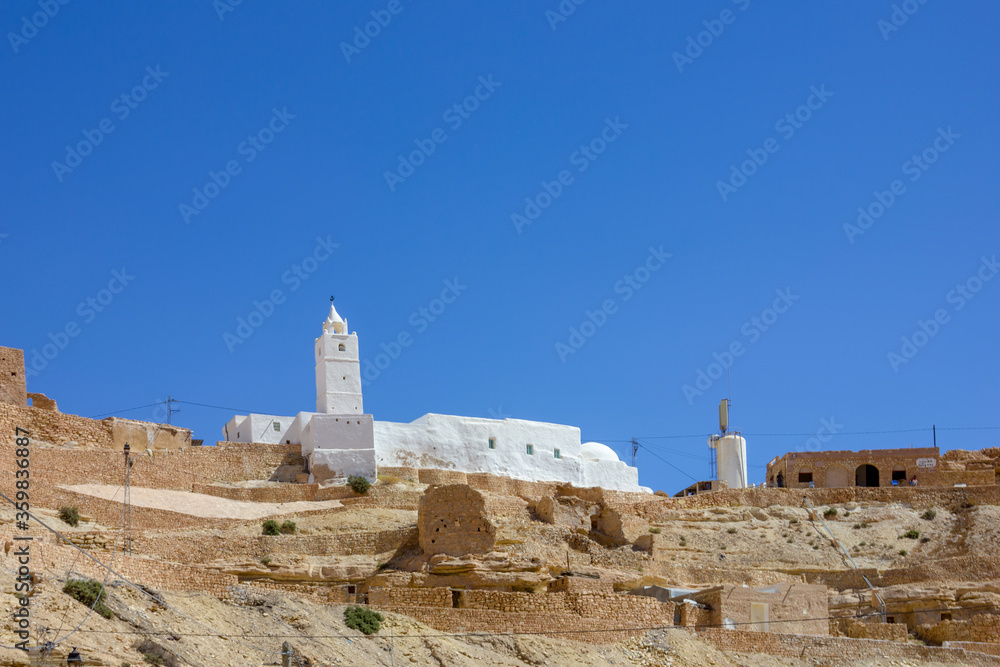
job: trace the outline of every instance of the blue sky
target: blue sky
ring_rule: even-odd
[[[864,432],[937,427],[942,448],[995,447],[1000,431],[943,429],[996,426],[998,281],[998,107],[995,3],[871,2],[769,4],[753,0],[688,3],[524,2],[448,7],[409,0],[343,3],[42,3],[17,0],[0,8],[4,89],[0,278],[4,286],[0,344],[25,349],[36,365],[28,390],[47,393],[65,412],[93,416],[174,398],[279,415],[314,409],[313,345],[332,296],[360,339],[362,361],[382,365],[365,388],[365,409],[380,420],[409,421],[427,412],[531,419],[578,425],[585,440],[603,440],[629,458],[629,438],[640,437],[640,482],[672,492],[709,474],[705,436],[716,428],[716,405],[730,390],[720,370],[732,352],[732,424],[747,434],[752,482],[773,455],[810,447],[809,436],[823,430],[825,449],[930,445],[930,431],[872,434]],[[173,421],[214,442],[231,412],[183,404]],[[413,339],[395,358],[376,356],[403,333]],[[154,420],[164,413],[148,407],[122,416]]]

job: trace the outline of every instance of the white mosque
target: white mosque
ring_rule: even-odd
[[[609,446],[594,442],[582,443],[579,427],[514,419],[499,420],[428,413],[410,423],[381,422],[364,413],[358,338],[356,333],[348,333],[347,323],[333,307],[315,344],[317,402],[316,412],[301,412],[293,417],[257,414],[234,416],[223,429],[226,442],[300,444],[312,481],[321,482],[359,475],[375,480],[379,466],[444,469],[469,473],[486,473],[530,481],[553,481],[583,487],[596,486],[614,490],[652,492],[638,484],[638,470],[623,463]]]

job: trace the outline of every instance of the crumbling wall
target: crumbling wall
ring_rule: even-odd
[[[419,543],[425,554],[445,554],[453,556],[461,556],[492,551],[496,540],[496,525],[488,513],[484,494],[466,485],[456,484],[429,488],[420,499],[418,514]]]
[[[27,399],[24,358],[23,351],[15,348],[0,347],[0,403],[21,407],[27,407]]]
[[[946,641],[969,642],[978,642],[1000,644],[1000,614],[982,613],[968,620],[946,620],[936,625],[922,625],[915,628],[915,633],[920,639],[933,644],[940,644]]]

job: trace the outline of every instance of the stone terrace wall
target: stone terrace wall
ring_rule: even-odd
[[[936,625],[922,625],[916,628],[916,635],[925,641],[936,644],[941,644],[945,642],[972,642],[996,644],[1000,644],[1000,615],[983,613],[968,620],[946,620]]]
[[[318,501],[346,499],[360,497],[349,486],[333,486],[321,488],[319,484],[303,484],[287,483],[277,484],[260,487],[236,487],[213,484],[193,483],[192,492],[235,500],[251,502],[280,503],[303,501]]]
[[[968,642],[947,642],[946,648],[953,648],[993,655],[1000,657],[1000,644]]]
[[[112,553],[97,554],[91,553],[95,558],[130,580],[155,590],[203,592],[221,598],[227,597],[229,587],[238,583],[238,577],[180,564],[149,559],[117,553],[112,563]],[[103,581],[106,570],[86,557],[80,556],[78,551],[69,547],[33,542],[32,553],[33,568],[37,571],[46,569],[61,576],[68,572],[77,577],[84,576]],[[6,567],[13,567],[15,559],[12,552],[7,555],[0,554],[0,562]],[[109,582],[117,579],[116,575],[110,575]]]
[[[679,509],[707,509],[715,507],[756,507],[764,509],[772,505],[804,507],[803,496],[807,497],[814,506],[877,502],[906,504],[918,509],[953,505],[965,501],[974,505],[1000,505],[1000,486],[993,485],[958,488],[882,487],[875,488],[855,487],[825,489],[778,489],[772,488],[732,489],[682,498],[657,498],[636,506],[636,511],[649,520],[660,520],[666,512]]]
[[[384,588],[374,588],[369,591],[369,604],[382,607],[395,606],[438,607],[452,607],[452,597],[449,587],[403,588],[387,587]]]
[[[133,536],[133,550],[168,560],[207,564],[223,560],[232,562],[248,559],[257,560],[268,554],[284,553],[306,556],[326,556],[375,555],[393,552],[403,548],[411,548],[417,546],[417,530],[414,526],[377,531],[353,531],[348,533],[317,535],[280,535],[276,536],[227,534],[224,539],[215,535],[200,535],[193,537],[186,535],[144,531]]]
[[[698,629],[697,636],[711,643],[721,650],[748,653],[762,653],[774,656],[804,659],[824,658],[842,662],[858,661],[879,657],[954,663],[979,667],[995,667],[1000,664],[1000,659],[959,649],[930,647],[904,643],[866,639],[853,639],[837,637],[821,637],[774,633],[716,629]]]
[[[228,443],[215,447],[188,447],[173,451],[156,453],[153,457],[135,456],[131,474],[131,485],[141,487],[191,491],[196,483],[237,482],[269,479],[280,466],[302,464],[298,445],[278,445]],[[58,486],[86,483],[121,485],[124,479],[124,458],[122,452],[105,449],[92,449],[39,446],[32,432],[30,459],[32,504],[58,508],[54,495]],[[14,432],[12,427],[8,433],[0,432],[0,489],[9,494],[13,490],[15,461]],[[91,424],[101,424],[90,420],[83,420]]]

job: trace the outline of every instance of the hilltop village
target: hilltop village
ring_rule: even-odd
[[[0,347],[0,492],[16,499],[20,469],[30,468],[30,522],[5,503],[0,510],[5,586],[1,645],[19,643],[17,612],[25,605],[31,614],[30,653],[0,648],[0,665],[38,664],[42,645],[50,664],[64,664],[73,646],[90,664],[247,665],[281,664],[283,643],[294,664],[562,665],[784,665],[905,664],[1000,665],[1000,449],[939,451],[935,448],[785,454],[768,463],[765,485],[745,489],[745,455],[720,464],[720,476],[675,496],[638,486],[637,472],[601,443],[583,443],[575,426],[428,414],[407,425],[377,421],[363,411],[355,336],[333,308],[316,341],[317,410],[291,416],[237,415],[222,427],[222,440],[208,447],[181,427],[111,417],[99,421],[62,413],[54,399],[27,391],[22,351]],[[96,613],[64,591],[72,578],[104,582],[107,614]],[[370,636],[344,625],[344,609],[356,606],[382,614],[382,628]],[[31,537],[29,573],[22,572],[17,551]]]

